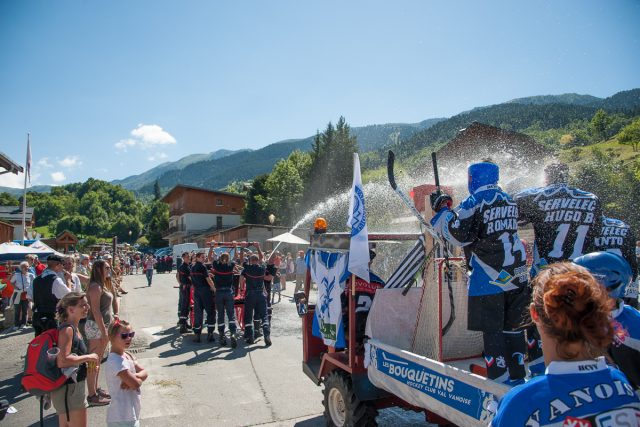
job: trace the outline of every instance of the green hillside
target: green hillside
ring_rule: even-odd
[[[277,142],[257,150],[233,153],[220,159],[206,159],[190,163],[182,167],[175,167],[147,177],[140,175],[136,182],[138,186],[134,186],[131,180],[128,188],[135,189],[138,194],[151,194],[156,178],[164,192],[178,183],[212,189],[219,189],[238,181],[248,181],[259,175],[270,171],[278,160],[286,158],[295,150],[306,152],[311,149],[313,137],[308,137],[303,139],[294,139]],[[363,152],[374,150],[391,143],[404,139],[445,119],[435,118],[412,124],[395,123],[351,128],[351,133],[357,138],[359,150]]]
[[[574,93],[567,93],[569,94],[553,95],[544,95],[518,98],[507,102],[509,103],[537,105],[556,104],[556,103],[587,106],[598,106],[604,99],[589,95],[582,95]]]
[[[120,185],[127,189],[137,189],[154,183],[156,179],[164,173],[173,170],[182,169],[192,164],[203,161],[219,159],[243,151],[251,151],[247,149],[241,150],[228,150],[222,149],[206,154],[192,154],[173,162],[165,162],[141,174],[130,176],[126,178],[112,181],[112,184]]]

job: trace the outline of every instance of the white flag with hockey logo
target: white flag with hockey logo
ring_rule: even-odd
[[[366,221],[366,215],[364,194],[361,179],[359,158],[357,153],[354,153],[354,166],[352,190],[350,195],[349,216],[347,222],[347,226],[351,228],[351,232],[348,267],[349,272],[359,277],[368,283],[370,281],[369,272],[369,256],[368,231]]]

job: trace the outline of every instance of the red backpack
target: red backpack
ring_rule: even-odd
[[[47,351],[53,347],[57,347],[59,332],[57,328],[53,328],[45,331],[31,341],[28,346],[25,361],[25,366],[21,383],[24,389],[28,392],[36,396],[41,396],[54,390],[65,384],[67,378],[57,366],[56,360],[49,360]]]

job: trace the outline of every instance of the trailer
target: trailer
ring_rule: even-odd
[[[349,233],[326,233],[312,235],[307,255],[308,269],[303,293],[294,296],[302,321],[303,343],[302,371],[318,386],[324,385],[323,395],[324,415],[328,426],[373,426],[379,409],[395,406],[424,413],[425,421],[441,425],[486,426],[495,414],[498,400],[509,390],[508,386],[491,381],[483,376],[482,342],[481,333],[466,330],[466,286],[464,261],[458,257],[445,260],[438,258],[425,264],[416,286],[377,289],[366,322],[365,342],[363,346],[356,343],[356,306],[363,306],[354,298],[354,292],[347,292],[347,307],[343,315],[348,318],[344,349],[329,345],[313,332],[313,323],[318,311],[324,309],[312,301],[312,273],[316,252],[349,254]],[[383,247],[388,243],[426,241],[420,233],[401,234],[369,234],[369,241],[385,258]]]

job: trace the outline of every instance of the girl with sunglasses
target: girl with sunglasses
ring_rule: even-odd
[[[123,320],[116,320],[110,325],[108,333],[111,346],[111,351],[105,364],[106,378],[109,392],[112,397],[110,406],[107,411],[107,425],[111,427],[138,427],[140,423],[140,411],[141,407],[140,390],[141,385],[147,378],[147,372],[127,350],[130,346],[135,334],[130,324]]]

